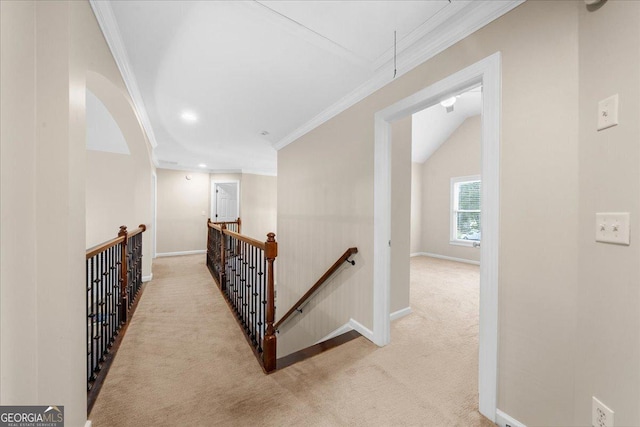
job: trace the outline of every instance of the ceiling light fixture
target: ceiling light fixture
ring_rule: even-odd
[[[259,133],[263,136],[265,136],[269,135],[269,132],[265,130],[264,130]]]
[[[181,117],[184,121],[189,122],[195,122],[199,119],[198,118],[194,113],[189,111],[186,111],[181,114]]]
[[[201,162],[198,166],[201,168],[206,168],[207,166],[206,164],[202,163]]]
[[[440,102],[440,105],[446,108],[447,113],[449,113],[453,111],[454,109],[453,105],[454,105],[456,101],[456,97],[455,96],[444,100]]]

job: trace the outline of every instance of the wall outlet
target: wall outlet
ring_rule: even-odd
[[[614,413],[611,409],[606,406],[596,398],[592,396],[592,427],[614,427]]]

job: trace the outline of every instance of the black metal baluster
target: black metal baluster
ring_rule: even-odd
[[[90,265],[90,260],[85,260],[85,281],[87,288],[86,295],[85,293],[86,301],[86,309],[87,315],[86,334],[87,348],[86,346],[87,354],[87,384],[88,386],[91,379],[91,352],[90,348],[91,344],[90,333],[90,322],[91,318],[90,301],[90,297],[91,287],[89,267]]]
[[[96,379],[95,378],[95,372],[97,352],[96,337],[97,333],[96,328],[97,311],[96,296],[97,292],[96,271],[96,258],[95,256],[91,258],[91,328],[91,355],[92,361],[91,365],[92,371],[92,380]]]
[[[105,344],[105,353],[107,353],[111,345],[111,338],[110,321],[109,323],[111,296],[110,290],[111,270],[110,272],[111,264],[111,250],[106,250],[105,253],[106,262],[105,273],[104,280],[105,278],[105,307],[104,320]]]
[[[255,269],[255,247],[251,247],[250,252],[250,256],[249,277],[247,286],[249,301],[249,312],[250,334],[251,341],[255,345],[256,342],[255,337],[255,301],[253,289],[255,279],[254,275]]]
[[[103,283],[103,268],[104,262],[103,258],[105,253],[100,253],[98,256],[97,284],[98,288],[97,303],[96,308],[97,312],[96,325],[98,340],[98,365],[102,361],[103,347],[103,338],[104,332],[102,328],[102,317]]]
[[[248,245],[244,242],[241,244],[243,257],[242,270],[241,284],[242,288],[242,309],[243,323],[246,329],[248,329],[247,306],[246,286],[247,282],[247,276],[248,254],[247,249]]]

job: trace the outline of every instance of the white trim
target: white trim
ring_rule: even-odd
[[[496,424],[500,427],[526,427],[526,425],[498,409],[496,409]]]
[[[145,106],[135,75],[131,68],[126,48],[121,36],[118,24],[109,1],[89,0],[91,6],[114,59],[123,78],[126,87],[133,102],[135,111],[146,133],[151,145],[152,153],[158,145]],[[158,167],[157,156],[151,155],[155,165]]]
[[[357,331],[359,333],[364,337],[373,342],[373,332],[354,319],[352,318],[351,318],[348,323],[348,324],[352,329]]]
[[[397,57],[397,78],[405,74],[439,53],[523,3],[525,0],[496,1],[492,0],[477,0],[472,2],[459,2],[454,2],[442,11],[449,9],[455,13],[451,18],[437,26],[431,26],[431,20],[427,22],[432,30],[423,34],[421,39],[404,49]],[[378,68],[372,77],[353,91],[280,140],[273,144],[275,150],[280,150],[296,140],[378,90],[393,80],[393,68],[390,58],[385,65]],[[453,8],[462,7],[465,3],[469,6],[461,10]]]
[[[189,251],[181,251],[175,252],[157,253],[156,256],[158,257],[163,257],[180,256],[187,255],[202,254],[206,253],[206,250],[193,250]]]
[[[237,211],[237,217],[240,218],[241,216],[241,207],[240,203],[241,195],[241,181],[236,179],[237,180],[219,180],[212,177],[210,181],[210,218],[214,223],[216,220],[215,215],[215,211],[217,199],[215,191],[217,184],[231,184],[235,183],[237,187]]]
[[[352,330],[354,330],[353,329],[348,322],[330,333],[316,342],[315,344],[318,344],[348,332]]]
[[[421,252],[414,255],[417,256],[425,256],[435,258],[452,261],[457,262],[470,264],[477,265],[481,265],[480,261],[471,260],[460,258],[441,255],[432,253]]]
[[[490,420],[495,422],[497,393],[498,323],[498,255],[499,233],[499,195],[501,92],[501,54],[498,52],[380,111],[375,114],[374,189],[374,239],[373,340],[379,347],[390,343],[390,321],[388,317],[390,300],[390,230],[391,182],[390,178],[391,122],[407,116],[437,103],[447,96],[481,84],[483,89],[482,142],[482,212],[483,243],[480,249],[483,262],[480,269],[479,386],[479,411]]]
[[[410,307],[406,307],[404,308],[396,311],[390,314],[390,320],[393,321],[397,320],[408,315],[412,313],[412,311]]]
[[[85,424],[85,427],[92,427],[92,422],[91,420],[87,420]]]
[[[151,224],[152,230],[152,259],[157,258],[157,193],[158,195],[157,188],[157,172],[153,170],[152,175],[152,179],[153,191],[152,195],[153,199],[153,223]]]
[[[152,280],[153,278],[153,274],[151,273],[150,275],[146,276],[142,276],[142,282],[145,283],[143,282],[148,282]]]
[[[473,244],[474,242],[479,243],[481,243],[480,242],[473,240],[450,240],[449,243],[450,245],[466,247],[474,247]]]
[[[319,340],[314,344],[318,344],[353,330],[357,331],[367,339],[372,340],[372,332],[361,324],[355,320],[351,318],[349,322],[336,329]],[[410,306],[405,308],[397,311],[390,314],[390,320],[392,321],[397,320],[408,315],[412,313]]]

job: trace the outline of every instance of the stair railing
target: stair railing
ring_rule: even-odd
[[[301,312],[301,308],[345,262],[355,265],[355,261],[348,259],[359,251],[354,247],[348,249],[294,305],[276,324],[275,319],[274,263],[277,256],[278,248],[274,233],[268,233],[266,242],[262,242],[230,230],[226,227],[237,222],[214,223],[209,219],[207,223],[208,234],[206,264],[226,301],[236,318],[263,369],[267,374],[277,369],[277,328],[297,312]]]
[[[236,318],[262,367],[266,373],[276,370],[276,338],[274,324],[275,315],[274,292],[274,263],[277,256],[277,244],[274,233],[269,233],[265,242],[258,241],[228,229],[229,223],[215,223],[208,220],[207,265],[212,275],[229,306],[235,314]]]
[[[124,334],[128,321],[134,312],[142,286],[142,233],[147,229],[143,223],[134,231],[128,232],[126,226],[121,226],[117,237],[86,250],[86,275],[87,351],[87,375],[88,413],[91,411]]]

